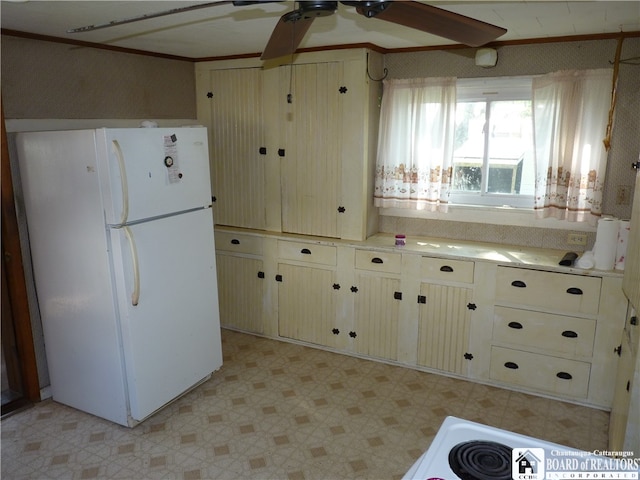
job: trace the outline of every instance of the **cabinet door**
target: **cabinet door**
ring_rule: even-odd
[[[620,355],[615,385],[613,405],[611,410],[609,432],[609,441],[608,448],[614,451],[622,451],[624,446],[624,442],[627,425],[631,395],[631,386],[633,379],[635,363],[635,358],[630,347],[629,333],[625,328],[621,340]]]
[[[356,334],[353,341],[354,349],[359,353],[375,357],[395,360],[397,356],[398,328],[401,296],[399,279],[367,274],[360,274],[356,276],[355,307],[355,323],[352,335]]]
[[[279,332],[280,336],[323,345],[333,346],[336,337],[333,332],[336,320],[335,292],[333,288],[335,273],[331,270],[286,264],[279,264],[278,305],[279,314],[278,319]]]
[[[239,329],[244,331],[262,334],[264,330],[262,317],[263,305],[263,288],[264,280],[262,260],[222,254],[216,256],[217,262],[218,284],[220,319],[221,325]]]
[[[282,230],[286,232],[338,238],[338,211],[341,188],[340,170],[341,160],[341,141],[342,119],[340,92],[343,64],[337,63],[326,63],[298,65],[281,69],[281,86],[291,94],[291,101],[284,109],[284,141],[281,167]],[[353,182],[363,182],[360,177]]]
[[[216,224],[259,229],[265,229],[265,187],[264,170],[265,156],[261,148],[265,146],[263,104],[263,81],[262,70],[257,68],[210,70],[210,123],[209,127],[212,186],[212,194],[216,199],[213,205]]]
[[[468,362],[464,357],[468,350],[471,310],[469,306],[472,300],[472,289],[460,287],[423,283],[421,287],[418,350],[418,364],[441,370],[459,374],[466,374]]]
[[[623,281],[623,291],[633,306],[640,311],[640,170],[636,175],[635,189],[632,213],[630,223],[630,230],[626,255],[624,276]]]

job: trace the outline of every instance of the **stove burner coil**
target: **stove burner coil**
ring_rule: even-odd
[[[512,450],[510,447],[499,443],[487,441],[467,441],[458,444],[451,449],[448,456],[449,464],[453,472],[462,480],[512,480],[512,468],[511,464]]]

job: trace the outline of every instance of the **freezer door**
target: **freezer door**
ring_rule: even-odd
[[[111,230],[114,253],[114,266],[132,419],[142,420],[205,378],[222,365],[212,214],[210,208]]]
[[[194,128],[100,129],[96,131],[98,162],[105,206],[106,222],[111,225],[122,224],[210,205],[211,199],[207,134],[206,129],[201,127]]]

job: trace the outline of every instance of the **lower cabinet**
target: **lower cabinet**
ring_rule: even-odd
[[[583,362],[564,358],[493,346],[491,350],[491,360],[490,375],[491,379],[562,396],[567,396],[581,398],[587,398],[591,363]]]
[[[616,368],[621,360],[617,353],[627,308],[620,275],[586,275],[503,265],[483,260],[437,258],[392,248],[367,248],[346,243],[281,237],[273,235],[245,235],[224,230],[216,235],[221,325],[281,339],[289,339],[344,352],[472,379],[507,388],[550,396],[603,408],[611,408],[616,387]],[[616,411],[623,411],[626,404],[627,373],[623,372],[616,388],[623,393]],[[638,336],[635,324],[628,329]]]
[[[220,319],[220,325],[248,332],[264,334],[264,310],[263,306],[265,277],[263,265],[263,239],[259,236],[248,235],[235,232],[219,231],[215,233]]]
[[[627,303],[622,293],[620,278],[590,276],[498,266],[495,287],[496,291],[487,379],[501,384],[608,408],[612,404],[615,374],[618,358],[615,353],[624,319]]]
[[[248,258],[224,254],[216,254],[217,265],[220,318],[222,326],[233,328],[248,332],[260,334],[264,333],[263,322],[263,289],[264,281],[263,260]]]
[[[354,328],[350,334],[354,352],[368,356],[392,360],[397,360],[398,346],[398,327],[400,316],[400,307],[404,297],[401,288],[402,258],[401,253],[364,250],[356,249],[354,261],[355,271],[355,285],[351,287],[354,312]]]
[[[330,270],[284,264],[279,264],[278,307],[278,320],[279,336],[327,346],[334,346],[336,336],[333,332],[335,325],[335,294],[332,288],[334,272]]]
[[[432,368],[462,375],[466,375],[469,360],[473,357],[468,350],[469,337],[472,308],[473,289],[469,288],[426,283],[422,283],[420,291],[419,302],[418,364]]]
[[[402,296],[399,279],[366,273],[356,274],[356,287],[352,289],[354,301],[355,320],[354,329],[350,334],[354,350],[358,353],[369,356],[393,360],[397,359],[399,313]]]

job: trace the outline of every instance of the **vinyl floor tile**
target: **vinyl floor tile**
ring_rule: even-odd
[[[446,415],[452,415],[582,449],[606,449],[609,416],[607,412],[409,369],[231,331],[223,330],[224,365],[211,379],[134,428],[125,428],[49,400],[1,420],[2,479],[174,479],[178,480],[247,479],[323,480],[328,479],[400,479],[429,445]]]

